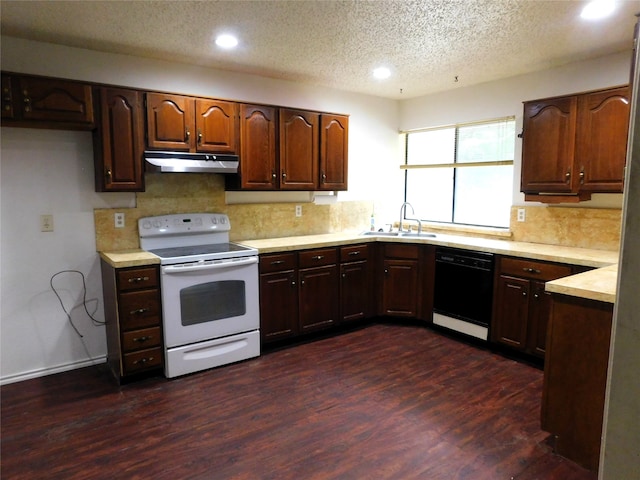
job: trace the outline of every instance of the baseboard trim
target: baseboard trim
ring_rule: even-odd
[[[92,358],[55,366],[36,369],[26,372],[4,376],[0,380],[0,385],[4,385],[23,381],[68,371],[95,365],[106,363],[106,355],[102,355],[97,357]]]

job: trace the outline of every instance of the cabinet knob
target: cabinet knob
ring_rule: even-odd
[[[528,273],[540,274],[541,272],[540,270],[532,268],[523,268],[523,272],[524,271]]]
[[[274,172],[272,172],[272,178],[274,181],[277,177],[276,173]]]
[[[579,176],[580,184],[584,184],[584,180],[585,176],[584,167],[581,167],[581,170]]]
[[[301,280],[300,283],[301,286],[305,284],[305,281],[303,280]]]
[[[134,365],[142,364],[143,365],[153,360],[154,358],[155,357],[150,357],[148,358],[144,357],[140,359],[133,362]]]
[[[317,260],[318,261],[323,259],[324,257],[324,255],[316,255],[312,257],[313,260]]]
[[[282,178],[285,179],[286,179],[286,173],[284,172],[282,172]]]
[[[128,282],[131,283],[136,283],[149,280],[149,277],[147,276],[143,276],[145,277],[133,277],[128,279]]]
[[[525,291],[522,292],[523,297],[526,297],[527,296],[527,292]]]
[[[187,143],[190,139],[190,133],[189,129],[186,129],[185,132],[185,141],[187,141]]]
[[[202,140],[203,136],[201,131],[199,130],[198,129],[197,138],[197,144],[200,145],[202,144]]]
[[[153,336],[149,335],[150,336],[146,336],[138,337],[133,339],[134,342],[143,343],[153,338]]]
[[[346,278],[346,274],[344,273],[342,273],[342,278]]]
[[[323,184],[324,183],[326,182],[326,174],[323,172],[321,176],[321,180]]]
[[[140,315],[145,313],[150,309],[146,308],[139,308],[141,309],[137,309],[130,311],[130,315]]]
[[[112,173],[111,169],[108,168],[105,173],[105,176],[108,182],[110,182],[112,177]],[[131,282],[131,279],[130,280]]]
[[[537,294],[534,294],[534,298],[537,299],[539,298],[539,294],[535,293]]]
[[[571,173],[569,169],[565,175],[566,182],[568,183],[570,181]]]

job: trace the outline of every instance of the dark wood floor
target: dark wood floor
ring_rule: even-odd
[[[596,475],[550,452],[547,434],[538,428],[543,371],[415,326],[377,324],[348,333],[268,353],[256,359],[172,380],[154,378],[120,387],[109,381],[104,368],[92,367],[1,387],[1,476],[7,479],[358,479],[520,479],[596,479]]]

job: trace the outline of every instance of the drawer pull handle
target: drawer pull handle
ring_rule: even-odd
[[[147,308],[141,308],[139,309],[138,309],[130,311],[130,315],[140,315],[145,313],[149,311],[149,309]]]
[[[285,261],[283,260],[276,260],[271,262],[271,265],[279,265],[285,263]]]
[[[311,258],[314,260],[322,260],[324,257],[324,255],[316,255]]]
[[[355,256],[360,254],[360,251],[353,251],[348,253],[349,256]]]
[[[143,343],[153,338],[153,336],[149,335],[148,336],[144,336],[136,338],[133,339],[134,342]]]
[[[537,269],[531,268],[523,268],[524,271],[528,273],[533,273],[537,274],[541,273],[541,271]]]
[[[149,281],[150,278],[147,276],[143,276],[145,277],[137,277],[129,278],[128,281],[130,283],[137,283],[145,281]]]
[[[154,360],[154,357],[148,357],[150,358],[143,357],[145,358],[142,358],[133,362],[134,365],[142,364],[143,365],[150,361]]]

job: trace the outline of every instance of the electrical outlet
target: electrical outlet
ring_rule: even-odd
[[[53,215],[49,214],[43,214],[45,215],[40,215],[40,224],[41,232],[53,232],[54,230]]]
[[[295,210],[295,216],[297,217],[301,217],[302,215],[302,206],[300,205],[296,205]]]
[[[525,222],[525,209],[523,208],[518,208],[517,211],[517,221],[520,222]]]
[[[114,217],[115,227],[116,228],[124,228],[125,226],[125,214],[123,213],[115,213]]]

